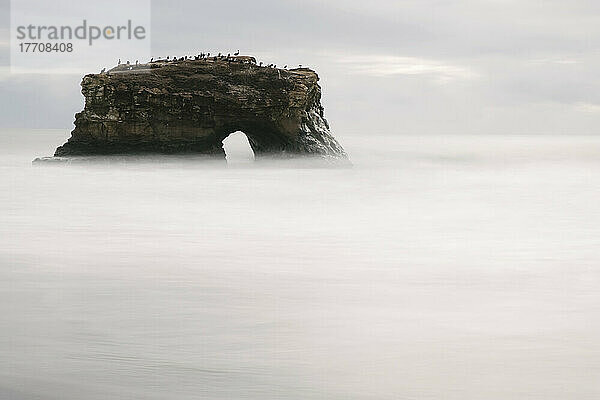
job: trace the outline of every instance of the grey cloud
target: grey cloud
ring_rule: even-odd
[[[248,49],[261,49],[276,50],[288,48],[300,48],[327,49],[332,47],[353,48],[360,52],[366,48],[377,49],[389,49],[397,40],[406,40],[416,43],[426,40],[434,34],[427,28],[409,20],[391,20],[375,17],[368,18],[358,13],[334,9],[316,4],[308,7],[305,3],[268,0],[258,0],[250,2],[231,0],[227,0],[216,3],[190,2],[185,3],[185,11],[194,18],[182,18],[180,10],[167,3],[155,1],[153,5],[153,22],[154,44],[157,51],[168,51],[176,42],[181,48],[198,47],[232,47],[239,46]]]
[[[193,54],[203,50],[228,52],[238,49],[278,64],[309,65],[319,71],[324,89],[324,103],[332,126],[341,137],[347,133],[391,132],[396,133],[593,133],[600,120],[600,78],[596,75],[600,65],[600,5],[597,1],[477,0],[406,0],[402,1],[372,0],[368,2],[356,0],[272,0],[174,1],[154,0],[152,4],[152,35],[154,56]],[[80,77],[32,75],[23,77],[7,76],[0,80],[0,124],[16,126],[70,127],[74,113],[81,107]],[[32,109],[37,117],[27,118]]]
[[[8,46],[9,42],[9,38],[10,14],[10,0],[0,0],[0,67],[8,65],[10,60],[9,55],[10,50]]]
[[[8,79],[0,79],[0,127],[18,128],[22,127],[33,128],[71,128],[74,117],[74,113],[80,111],[83,105],[83,98],[80,92],[79,82],[82,77],[70,75],[8,75]]]

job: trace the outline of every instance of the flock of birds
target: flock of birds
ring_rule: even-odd
[[[229,63],[244,63],[257,65],[261,67],[273,68],[277,69],[277,64],[271,64],[263,65],[263,61],[256,64],[254,57],[246,56],[239,56],[240,52],[238,49],[234,54],[228,53],[227,55],[220,53],[211,56],[211,52],[205,53],[201,53],[195,56],[173,57],[168,56],[165,58],[150,59],[149,63],[160,62],[177,62],[190,60],[221,61],[226,61]],[[118,60],[117,67],[124,65],[126,69],[130,70],[141,65],[137,59],[133,65],[129,60],[123,64],[119,58]],[[100,73],[105,73],[107,68],[103,68]],[[289,65],[285,65],[282,69],[287,69]],[[301,63],[297,67],[302,68]]]

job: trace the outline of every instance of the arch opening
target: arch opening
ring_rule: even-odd
[[[254,162],[255,155],[247,135],[241,131],[235,131],[222,140],[222,146],[224,151],[227,164],[246,164]]]

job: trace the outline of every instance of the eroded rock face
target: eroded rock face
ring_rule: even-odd
[[[155,62],[130,69],[122,66],[105,73],[86,75],[81,84],[85,102],[85,109],[76,115],[75,126],[69,141],[56,150],[55,156],[151,153],[198,153],[225,157],[221,141],[234,131],[243,131],[247,136],[255,155],[273,154],[312,155],[346,158],[344,150],[331,134],[320,103],[321,93],[318,75],[310,69],[285,70],[258,66],[250,63],[204,60],[188,60],[175,62]]]

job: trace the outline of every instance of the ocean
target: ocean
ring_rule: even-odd
[[[0,399],[262,399],[444,399],[451,400],[562,399],[599,399],[600,391],[600,136],[456,135],[338,135],[353,162],[352,168],[331,168],[308,162],[277,161],[257,162],[240,146],[237,159],[217,164],[183,157],[60,165],[32,165],[33,158],[50,155],[70,134],[65,130],[3,130],[0,137]]]

